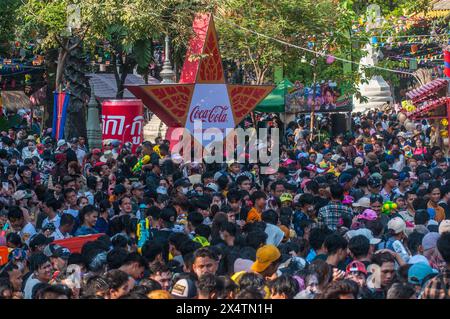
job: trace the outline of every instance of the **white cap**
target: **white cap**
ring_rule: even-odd
[[[438,230],[441,235],[446,232],[450,232],[450,220],[442,220],[440,224]]]
[[[346,236],[350,239],[356,236],[361,235],[367,238],[369,241],[371,245],[376,245],[381,242],[381,239],[377,238],[374,238],[372,233],[371,230],[370,230],[366,228],[362,228],[355,230],[351,230],[346,233]]]
[[[367,197],[362,197],[357,201],[352,204],[353,207],[357,207],[370,208],[370,199]]]
[[[404,220],[400,217],[393,217],[388,223],[388,229],[393,231],[395,234],[404,233],[406,229],[406,224]]]
[[[218,185],[214,183],[208,183],[206,186],[206,188],[210,188],[211,189],[215,192],[218,192],[219,190]]]
[[[58,141],[57,144],[57,148],[61,148],[60,147],[67,144],[67,142],[63,139],[62,139]]]

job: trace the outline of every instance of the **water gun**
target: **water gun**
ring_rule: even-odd
[[[143,165],[148,164],[150,161],[150,156],[148,155],[146,155],[138,161],[132,169],[132,171],[133,173],[141,170]]]
[[[391,214],[393,211],[397,209],[397,204],[391,201],[387,201],[383,204],[382,209],[382,213],[386,214],[387,215]]]
[[[136,235],[138,239],[138,244],[137,242],[138,250],[140,252],[142,247],[147,240],[149,239],[150,235],[150,222],[148,218],[145,218],[140,221],[137,225]]]
[[[0,233],[0,236],[4,237],[6,234],[7,229],[8,231],[9,225],[7,222],[3,227]]]
[[[155,145],[153,148],[154,152],[161,158],[162,158],[162,156],[160,152],[160,145]]]

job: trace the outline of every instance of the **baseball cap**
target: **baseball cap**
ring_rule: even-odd
[[[422,242],[423,249],[426,250],[431,249],[436,247],[437,242],[438,238],[439,240],[440,234],[436,232],[429,232],[423,237]]]
[[[67,145],[67,142],[63,139],[62,139],[58,141],[57,144],[57,148],[59,148],[65,145]]]
[[[358,219],[363,219],[368,221],[372,221],[378,219],[377,214],[374,210],[370,209],[365,209],[362,213],[358,215]]]
[[[32,194],[27,192],[28,191],[22,190],[17,190],[13,195],[13,199],[17,201],[20,200],[24,199],[28,199],[32,197]]]
[[[377,238],[374,238],[371,230],[366,228],[362,228],[355,230],[351,230],[346,233],[346,234],[350,240],[352,238],[360,235],[366,237],[369,241],[371,245],[376,245],[381,242],[381,239]]]
[[[262,272],[270,266],[270,264],[274,262],[280,258],[281,254],[277,247],[273,245],[264,245],[257,250],[256,255],[256,260],[251,267],[251,270],[257,272]]]
[[[365,266],[362,262],[358,261],[354,260],[356,261],[352,261],[346,268],[346,272],[347,274],[351,272],[361,272],[367,275],[367,271]]]
[[[184,279],[179,280],[174,284],[172,288],[171,293],[175,298],[184,299],[190,299],[194,298],[197,294],[197,291],[195,283],[192,279],[188,278]]]
[[[434,274],[435,274],[439,273],[431,267],[431,266],[426,263],[419,262],[414,264],[409,268],[408,273],[408,282],[415,285],[423,285],[425,280]]]
[[[367,197],[361,197],[360,199],[352,204],[353,207],[358,207],[369,208],[370,206],[370,199]]]
[[[342,173],[341,175],[340,173],[339,179],[339,183],[344,184],[350,182],[353,178],[353,176],[351,174],[347,173]]]
[[[137,189],[144,189],[145,187],[142,183],[138,182],[133,182],[132,185],[132,190]]]
[[[64,247],[55,244],[51,244],[47,246],[46,246],[43,252],[47,257],[61,258],[67,260],[69,259],[71,253],[70,250]]]
[[[93,148],[95,149],[92,149],[92,154],[95,155],[101,155],[102,153],[103,152],[99,149],[97,148]]]
[[[450,220],[442,220],[440,224],[438,230],[441,235],[446,232],[450,232]]]
[[[115,195],[119,195],[125,193],[126,191],[126,190],[125,186],[121,184],[117,184],[114,188],[113,192]]]
[[[46,245],[47,245],[53,242],[55,238],[51,237],[47,237],[44,235],[39,233],[34,235],[30,238],[30,240],[29,247],[33,249],[37,247],[37,246]]]
[[[293,196],[289,193],[283,193],[280,197],[280,201],[283,202],[290,201],[292,202],[293,200]]]
[[[215,183],[211,183],[213,182],[209,183],[204,187],[210,189],[214,192],[218,192],[219,190],[218,185]]]
[[[404,220],[400,217],[393,217],[388,223],[388,229],[393,231],[395,234],[399,234],[400,233],[405,232],[406,228],[406,224]]]
[[[368,186],[373,187],[371,188],[376,188],[381,186],[381,178],[379,178],[375,176],[371,176],[370,178],[369,176],[367,183],[368,181]]]

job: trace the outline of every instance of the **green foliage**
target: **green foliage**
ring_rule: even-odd
[[[15,40],[15,35],[16,15],[15,13],[20,3],[20,0],[1,0],[0,3],[0,55],[8,53],[9,49],[9,42]]]

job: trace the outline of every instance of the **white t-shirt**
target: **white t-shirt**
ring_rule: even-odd
[[[50,218],[45,218],[42,224],[42,228],[43,228],[49,223],[54,223],[52,224],[56,227],[54,228],[59,228],[61,219],[59,215],[57,215],[51,220],[48,219]]]
[[[70,234],[63,234],[59,229],[58,227],[51,235],[54,239],[55,240],[70,238],[71,237]]]
[[[24,292],[24,299],[32,299],[32,292],[33,288],[36,284],[40,283],[40,281],[34,277],[34,274],[32,274],[28,279],[25,285]]]

